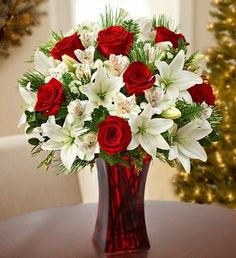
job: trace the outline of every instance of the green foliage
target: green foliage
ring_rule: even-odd
[[[55,151],[50,151],[46,158],[41,162],[40,163],[38,166],[38,168],[44,167],[43,168],[45,169],[46,173],[54,160],[54,157]]]
[[[111,26],[117,25],[121,25],[123,21],[124,21],[127,16],[127,12],[123,9],[121,8],[117,8],[115,12],[112,9],[110,5],[105,7],[105,12],[104,16],[103,14],[100,15],[101,19],[101,25],[104,29]]]
[[[181,112],[181,116],[180,118],[176,120],[176,123],[181,127],[202,116],[204,109],[204,107],[199,104],[194,103],[192,104],[182,100],[178,100],[180,101],[177,101],[176,106]]]
[[[134,42],[136,42],[138,38],[139,32],[140,34],[140,29],[138,23],[132,19],[128,20],[125,20],[122,24],[123,27],[127,29],[126,30],[133,33],[134,35]]]
[[[67,72],[62,75],[62,76],[64,91],[66,99],[65,104],[69,104],[71,101],[76,99],[77,97],[77,95],[71,92],[70,88],[70,84],[72,83],[74,79],[70,73],[68,72]]]
[[[26,133],[29,134],[36,128],[41,126],[41,125],[47,121],[47,117],[45,116],[44,115],[44,114],[33,111],[31,112],[27,110],[25,111],[26,119],[26,120],[29,126],[26,130]]]
[[[106,154],[107,153],[101,150],[99,154],[99,157],[103,159],[108,162],[111,166],[118,164],[121,164],[125,166],[129,166],[128,165],[127,161],[122,158],[123,155],[120,153],[114,155],[110,155]]]
[[[166,163],[172,167],[176,166],[175,165],[175,161],[170,161],[168,158],[169,154],[169,150],[164,150],[158,149],[156,156],[158,159],[164,163]]]
[[[177,32],[177,28],[175,22],[172,18],[168,18],[166,15],[162,14],[158,16],[159,17],[155,16],[153,18],[153,26],[154,28],[158,27],[162,27],[162,26],[169,29],[170,30],[174,32]]]
[[[212,107],[212,113],[209,119],[208,120],[210,123],[212,128],[218,130],[220,125],[221,124],[223,119],[222,112],[217,108],[216,107]]]
[[[104,120],[105,120],[105,119],[109,114],[108,110],[106,110],[108,109],[102,106],[99,106],[99,108],[95,108],[91,116],[92,116],[92,120],[90,121],[85,122],[86,127],[90,130],[88,131],[92,131],[96,133],[98,130],[98,124]]]
[[[31,89],[33,92],[37,92],[38,88],[43,85],[45,84],[45,76],[42,74],[36,71],[32,71],[24,73],[22,78],[18,81],[21,87],[26,87],[30,82],[31,88]]]
[[[35,146],[39,145],[40,141],[36,138],[30,138],[28,141],[28,143],[34,146]]]

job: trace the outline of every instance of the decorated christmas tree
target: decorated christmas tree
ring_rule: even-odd
[[[221,131],[221,140],[207,149],[208,159],[207,163],[197,162],[193,162],[192,170],[190,174],[181,171],[174,180],[176,190],[180,197],[183,201],[201,203],[219,203],[231,208],[236,208],[236,111],[236,45],[236,0],[216,0],[211,4],[215,7],[211,13],[214,21],[208,26],[210,31],[214,33],[216,40],[216,46],[208,49],[207,64],[207,76],[209,80],[214,87],[217,98],[217,106],[223,111],[224,121]]]

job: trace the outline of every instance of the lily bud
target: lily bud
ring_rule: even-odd
[[[75,69],[74,65],[78,63],[76,60],[69,56],[65,54],[65,55],[62,56],[62,60],[66,65],[69,71],[73,71],[71,72],[75,71]]]
[[[173,120],[181,117],[181,113],[180,110],[173,106],[174,107],[168,108],[170,109],[165,110],[161,113],[162,117],[169,119],[173,119]]]

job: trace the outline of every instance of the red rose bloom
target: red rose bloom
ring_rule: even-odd
[[[185,43],[186,42],[185,37],[181,34],[177,34],[174,32],[162,26],[156,28],[156,33],[155,42],[158,43],[166,41],[170,41],[173,45],[174,48],[178,48],[178,45],[179,39],[183,39]]]
[[[137,96],[143,95],[144,94],[144,90],[146,90],[150,88],[154,85],[155,81],[155,78],[149,69],[144,63],[140,62],[134,62],[129,65],[129,66],[123,75],[123,81],[125,84],[126,90],[129,95],[135,94]]]
[[[77,59],[74,53],[75,50],[78,49],[84,50],[84,47],[81,42],[77,33],[74,33],[73,35],[63,38],[63,39],[56,43],[55,47],[51,50],[51,55],[52,55],[54,59],[58,59],[58,60],[62,61],[62,56],[66,54],[67,55],[77,60]]]
[[[209,105],[215,105],[215,96],[213,92],[212,86],[209,84],[210,83],[205,81],[201,84],[198,84],[188,89],[188,91],[190,94],[194,102],[198,103],[202,103],[204,102],[208,104]]]
[[[37,96],[37,102],[35,106],[35,110],[38,112],[42,112],[46,115],[44,116],[56,115],[58,112],[60,107],[64,100],[63,93],[63,85],[57,80],[53,78],[47,83],[48,84],[43,85],[38,89]]]
[[[107,116],[105,120],[99,124],[98,137],[98,142],[100,146],[101,150],[105,152],[110,155],[113,155],[126,150],[131,140],[131,131],[130,127],[128,123],[125,119],[115,116]]]
[[[109,58],[110,54],[114,54],[117,55],[121,54],[124,55],[128,55],[129,52],[132,46],[133,40],[133,33],[128,32],[124,27],[120,26],[111,26],[99,32],[98,35],[97,42],[98,40],[98,51],[102,54],[107,58]]]

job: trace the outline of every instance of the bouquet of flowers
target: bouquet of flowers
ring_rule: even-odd
[[[190,159],[207,160],[207,156],[202,146],[218,140],[217,128],[220,122],[220,116],[215,106],[215,97],[211,86],[207,79],[199,71],[199,60],[203,57],[197,53],[191,55],[187,54],[189,44],[183,35],[178,33],[173,21],[163,15],[157,16],[152,19],[144,18],[134,20],[122,8],[113,13],[110,8],[106,8],[105,14],[101,16],[101,21],[97,23],[88,22],[81,24],[65,35],[52,32],[52,38],[43,44],[36,50],[32,61],[35,65],[35,70],[25,73],[19,81],[19,90],[26,103],[25,111],[20,120],[20,124],[26,123],[26,133],[29,137],[29,143],[34,145],[33,154],[48,150],[48,156],[40,163],[48,168],[54,160],[59,166],[59,171],[71,174],[88,165],[93,166],[96,158],[100,157],[112,165],[119,164],[127,165],[132,163],[139,172],[145,159],[156,157],[170,164],[181,163],[186,171],[190,172]]]

